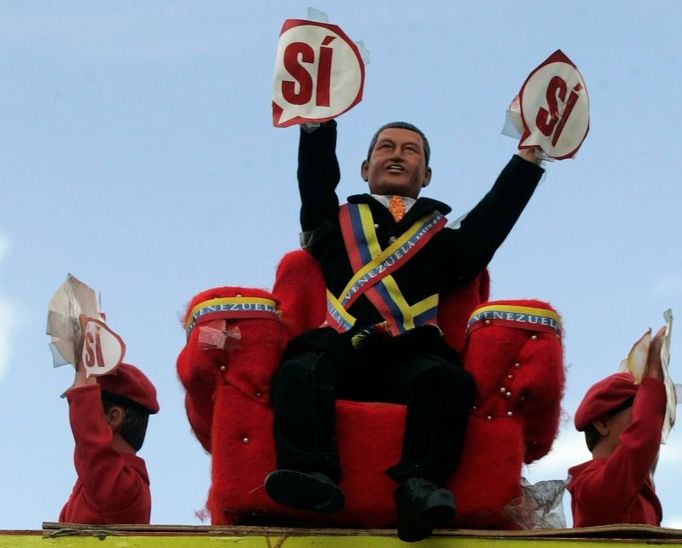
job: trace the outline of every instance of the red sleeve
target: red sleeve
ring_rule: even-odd
[[[116,514],[149,499],[147,482],[120,452],[112,446],[112,431],[104,419],[100,389],[99,385],[90,385],[71,389],[66,393],[69,404],[69,415],[71,427],[75,441],[75,451],[74,458],[76,471],[82,484],[85,498],[89,506],[104,514]]]
[[[604,460],[600,467],[591,467],[578,477],[573,488],[573,496],[587,513],[599,516],[621,516],[643,488],[648,479],[652,466],[659,451],[666,399],[664,383],[648,377],[643,380],[633,404],[631,425],[620,435],[620,442],[614,453]]]

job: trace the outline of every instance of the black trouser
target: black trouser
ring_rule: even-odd
[[[274,412],[274,431],[278,468],[310,472],[322,472],[335,481],[339,480],[341,473],[335,442],[335,399],[406,404],[407,412],[401,461],[386,472],[398,482],[411,477],[424,477],[442,485],[455,470],[461,454],[468,415],[473,404],[476,386],[471,375],[459,366],[457,354],[444,343],[438,334],[436,339],[430,334],[425,338],[433,344],[424,344],[423,336],[414,337],[406,336],[372,341],[356,351],[345,352],[342,359],[333,352],[294,344],[290,346],[283,362],[274,375],[271,387],[271,399]],[[424,346],[434,346],[433,352],[426,352]]]

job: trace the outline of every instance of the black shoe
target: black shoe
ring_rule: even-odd
[[[402,482],[394,494],[398,516],[398,537],[404,542],[414,542],[424,539],[431,535],[434,528],[443,528],[450,525],[455,514],[455,507],[452,493],[444,488],[438,488],[437,484],[424,478],[411,478]]]
[[[269,497],[276,502],[283,505],[318,513],[335,513],[343,508],[345,500],[344,496],[333,481],[323,474],[315,472],[307,473],[291,470],[282,469],[271,472],[265,479],[265,489]]]

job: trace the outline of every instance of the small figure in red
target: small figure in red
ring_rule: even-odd
[[[78,478],[71,494],[59,516],[59,522],[91,524],[146,524],[150,522],[151,500],[148,476],[144,460],[136,455],[144,441],[149,415],[159,411],[154,385],[140,370],[132,365],[122,363],[112,373],[99,377],[87,377],[82,363],[78,365],[74,385],[65,393],[69,403],[69,419],[75,442],[74,461]]]
[[[586,443],[592,454],[592,460],[569,469],[569,482],[566,489],[571,493],[574,526],[578,527],[624,523],[659,525],[662,518],[662,509],[652,481],[653,471],[658,455],[666,404],[666,396],[660,358],[664,326],[655,336],[649,349],[646,372],[640,385],[635,384],[633,376],[626,372],[616,373],[602,380],[590,388],[576,412],[574,421],[577,430],[585,432]]]

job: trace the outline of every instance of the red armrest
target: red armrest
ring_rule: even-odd
[[[526,447],[524,460],[529,463],[545,455],[549,450],[558,430],[560,411],[560,403],[564,387],[563,353],[560,333],[555,331],[552,318],[542,317],[545,313],[558,319],[556,312],[546,303],[534,300],[517,300],[513,301],[491,301],[472,313],[474,319],[482,311],[504,310],[495,318],[482,316],[472,324],[465,355],[465,366],[474,376],[477,386],[477,403],[474,413],[488,421],[503,416],[520,416],[523,422],[524,436]],[[503,319],[510,309],[518,309],[516,320]],[[541,311],[535,316],[532,311]]]
[[[177,365],[178,376],[186,389],[186,410],[192,428],[204,448],[210,452],[213,421],[214,394],[217,386],[227,384],[234,386],[246,396],[263,405],[268,405],[270,379],[279,362],[287,340],[286,331],[278,313],[274,313],[278,303],[272,294],[262,290],[237,287],[218,287],[200,293],[191,300],[183,319],[186,327],[190,323],[187,343],[178,356]],[[236,311],[226,311],[225,300],[253,300],[255,304],[246,303],[241,307],[249,310]],[[210,339],[210,334],[207,330],[219,331],[220,344],[218,349]],[[194,321],[190,317],[195,310],[209,310]],[[263,310],[266,306],[260,302],[271,302],[273,313]]]

